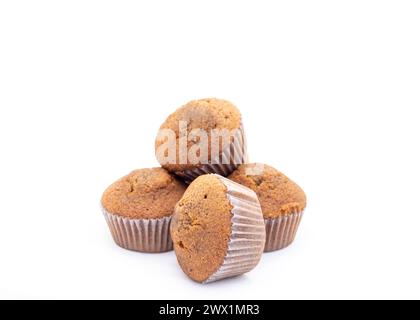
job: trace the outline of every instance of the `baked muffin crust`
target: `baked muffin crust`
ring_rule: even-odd
[[[303,190],[298,185],[276,169],[265,164],[263,174],[257,175],[248,174],[256,171],[256,166],[260,167],[263,165],[254,163],[242,165],[234,172],[228,178],[247,187],[255,191],[260,201],[264,217],[265,218],[276,218],[282,215],[290,214],[296,212],[300,212],[304,210],[306,206],[306,196]]]
[[[193,100],[178,109],[167,118],[165,122],[161,125],[160,130],[169,129],[175,133],[176,137],[176,163],[165,163],[164,159],[159,159],[160,155],[156,151],[168,140],[158,136],[155,142],[156,155],[160,164],[170,172],[174,172],[196,168],[202,163],[194,164],[188,159],[187,163],[180,164],[180,142],[181,134],[179,125],[182,120],[187,126],[187,132],[190,133],[196,129],[200,129],[207,132],[208,140],[208,162],[212,159],[211,142],[211,130],[216,129],[222,130],[225,129],[230,131],[239,129],[241,126],[241,115],[238,109],[231,103],[225,100],[213,98]],[[196,141],[187,141],[187,150],[191,150],[193,146],[199,145],[199,139]],[[223,150],[219,148],[219,155]]]
[[[227,197],[227,187],[214,175],[205,175],[199,177],[192,183],[176,206],[171,225],[171,235],[174,243],[174,247],[178,261],[182,269],[189,277],[198,282],[202,282],[206,280],[219,269],[222,264],[227,253],[229,240],[231,232],[232,206]]]
[[[120,179],[107,188],[102,197],[101,203],[105,210],[112,214],[132,219],[157,219],[172,215],[174,210],[175,205],[181,198],[186,189],[186,185],[178,180],[162,168],[153,168],[149,169],[144,169],[136,170],[124,177]]]

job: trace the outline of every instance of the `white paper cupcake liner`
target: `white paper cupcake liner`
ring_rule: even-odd
[[[294,240],[301,220],[304,212],[303,211],[289,214],[272,219],[265,219],[266,233],[266,242],[264,252],[270,252],[283,249],[289,246]]]
[[[114,240],[120,247],[130,250],[142,252],[153,253],[166,252],[172,250],[173,246],[169,231],[171,219],[171,216],[158,219],[129,219],[110,213],[103,209],[103,212]]]
[[[260,260],[264,249],[266,238],[266,231],[260,204],[257,195],[251,190],[245,187],[220,176],[219,177],[220,181],[227,187],[227,195],[232,207],[232,219],[231,234],[226,255],[222,264],[217,271],[208,278],[204,283],[208,283],[231,277],[237,276],[248,272],[255,268]]]
[[[217,163],[205,164],[193,169],[175,172],[175,174],[182,178],[187,184],[189,184],[201,175],[214,173],[225,177],[229,175],[238,168],[238,166],[242,164],[247,163],[247,146],[245,133],[244,128],[242,123],[239,129],[234,136],[233,143],[226,147],[222,153],[220,159],[215,159]]]

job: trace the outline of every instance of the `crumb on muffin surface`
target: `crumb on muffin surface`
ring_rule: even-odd
[[[141,169],[133,171],[124,177],[118,180],[106,189],[102,197],[101,202],[104,209],[110,213],[132,219],[157,219],[172,215],[175,205],[183,195],[186,189],[186,185],[175,178],[162,168],[151,168],[149,169]]]

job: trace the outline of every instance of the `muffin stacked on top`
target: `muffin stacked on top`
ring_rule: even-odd
[[[246,144],[241,115],[238,109],[231,103],[225,100],[215,99],[204,99],[191,101],[171,114],[161,126],[155,144],[156,157],[162,167],[182,178],[185,182],[189,183],[199,176],[205,174],[216,173],[226,176],[233,172],[240,164],[246,163]]]
[[[263,252],[278,250],[290,245],[294,239],[306,204],[305,194],[299,186],[272,167],[260,164],[247,164],[247,149],[241,114],[235,106],[226,100],[214,99],[203,99],[189,102],[170,115],[162,125],[155,142],[155,152],[161,168],[144,169],[136,170],[114,183],[104,192],[101,203],[104,214],[115,242],[123,248],[143,252],[165,252],[174,248],[179,263],[183,271],[193,280],[206,283],[242,274],[252,270],[259,262]]]

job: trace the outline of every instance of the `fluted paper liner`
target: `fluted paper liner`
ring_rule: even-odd
[[[227,187],[227,196],[229,201],[233,208],[231,222],[232,222],[230,239],[228,245],[227,253],[222,264],[217,271],[208,278],[204,283],[208,283],[231,277],[240,275],[250,271],[256,267],[260,260],[264,249],[266,237],[264,221],[259,201],[256,194],[251,190],[245,187],[227,179],[219,176],[220,181]]]
[[[273,251],[280,250],[287,247],[294,241],[301,219],[303,215],[303,211],[301,212],[296,212],[278,217],[273,219],[265,219],[266,233],[266,242],[264,252],[269,252]]]
[[[188,185],[198,177],[205,174],[210,174],[214,173],[225,177],[229,175],[238,168],[238,166],[247,162],[247,146],[245,133],[244,128],[242,123],[239,129],[234,136],[233,142],[223,150],[222,154],[220,159],[217,159],[217,163],[204,164],[196,168],[182,171],[175,172],[175,174],[182,178]]]
[[[120,247],[130,250],[142,252],[153,253],[166,252],[173,249],[173,244],[170,235],[169,229],[172,216],[156,219],[131,219],[112,214],[103,209],[103,212],[114,240]]]

